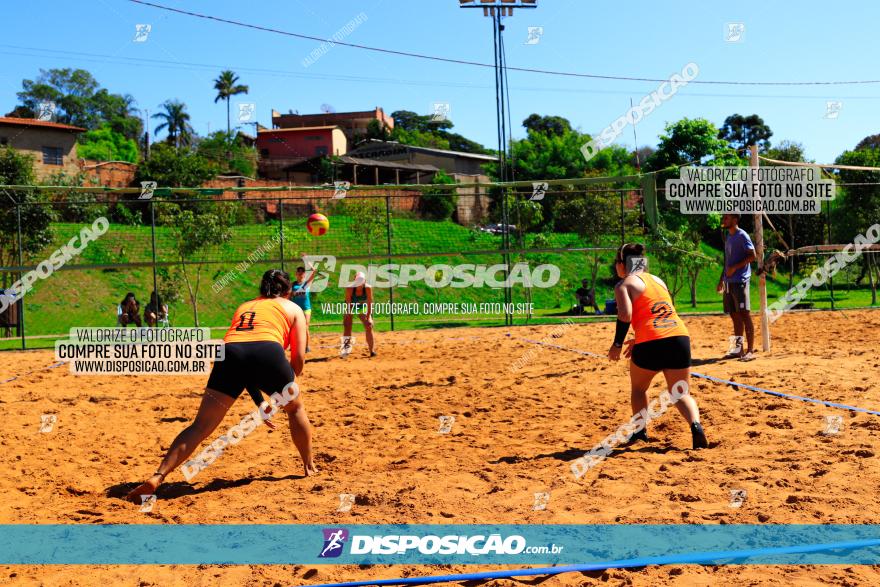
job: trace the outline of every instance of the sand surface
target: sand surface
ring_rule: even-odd
[[[206,378],[187,376],[72,376],[65,367],[26,374],[54,363],[51,351],[0,353],[0,379],[27,374],[0,387],[0,467],[0,523],[120,524],[277,523],[341,524],[350,523],[698,523],[880,523],[877,498],[880,487],[880,418],[695,380],[692,385],[712,449],[692,452],[687,426],[674,410],[651,426],[652,443],[616,453],[580,480],[573,479],[567,464],[620,426],[630,416],[627,365],[537,346],[522,340],[528,338],[604,354],[612,336],[613,323],[572,326],[553,339],[550,326],[380,333],[378,358],[368,359],[362,345],[345,361],[337,357],[338,336],[317,335],[301,384],[314,429],[319,475],[306,479],[288,433],[260,428],[188,484],[178,471],[169,476],[152,513],[143,513],[120,497],[157,467],[164,450],[195,413]],[[749,363],[716,360],[726,351],[730,326],[725,317],[689,318],[697,371],[752,385],[880,410],[880,311],[788,314],[773,326],[773,352]],[[0,566],[0,585],[306,585],[334,581],[475,571],[482,567],[220,566]],[[880,585],[880,567],[832,566],[677,567],[554,576],[540,585],[754,585],[775,583],[805,585]],[[245,395],[233,406],[220,428],[225,430],[253,408]],[[843,415],[841,434],[823,435],[829,415]],[[53,433],[39,433],[41,413],[58,416]],[[350,513],[337,512],[341,492],[358,498]],[[748,496],[740,508],[730,507],[730,489],[745,489]],[[456,416],[450,434],[438,434],[439,416]],[[535,492],[550,492],[545,511],[533,511]],[[537,348],[522,368],[512,373],[509,365]],[[490,585],[515,585],[522,581],[502,580]],[[651,395],[661,390],[659,377]]]

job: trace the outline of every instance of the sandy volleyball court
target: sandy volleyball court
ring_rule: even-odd
[[[206,377],[71,376],[65,367],[35,372],[1,386],[0,523],[31,524],[340,524],[373,523],[692,524],[880,523],[877,505],[880,416],[857,413],[696,380],[692,383],[712,449],[692,452],[687,426],[673,410],[650,427],[653,443],[619,451],[577,481],[567,465],[630,418],[626,365],[542,347],[515,373],[508,367],[537,346],[523,340],[547,338],[553,326],[379,333],[379,356],[370,360],[361,345],[347,361],[338,359],[335,336],[317,335],[301,385],[314,426],[319,475],[306,479],[288,433],[259,428],[188,484],[179,472],[171,473],[152,513],[144,513],[121,497],[154,469],[173,438],[194,415]],[[756,386],[873,409],[880,409],[880,311],[788,314],[773,326],[773,352],[749,363],[716,360],[726,350],[730,324],[725,317],[689,318],[697,372]],[[474,571],[479,567],[203,566],[0,566],[0,585],[303,585],[336,581]],[[552,577],[541,585],[745,585],[771,582],[804,585],[880,585],[880,568],[851,566],[731,567],[679,566]],[[598,353],[608,351],[613,323],[569,327],[552,343]],[[0,380],[52,365],[55,356],[50,351],[0,353]],[[245,395],[233,407],[220,429],[236,424],[252,406]],[[843,415],[840,434],[826,435],[826,416]],[[357,496],[350,513],[336,512],[342,492]],[[42,414],[56,414],[53,432],[39,433]],[[550,493],[546,511],[532,510],[536,492]],[[741,508],[730,507],[730,490],[746,490]],[[455,416],[450,434],[439,434],[440,416]]]

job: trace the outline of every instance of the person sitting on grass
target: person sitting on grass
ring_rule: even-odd
[[[574,292],[577,300],[576,311],[578,315],[583,315],[586,308],[590,307],[594,308],[595,314],[600,314],[601,312],[595,300],[595,291],[588,287],[588,280],[583,278],[581,287]]]
[[[126,327],[130,324],[134,324],[138,327],[142,326],[139,310],[139,305],[134,293],[128,292],[118,307],[117,312],[117,326]]]
[[[155,291],[153,291],[150,296],[150,300],[145,308],[144,315],[144,319],[149,327],[155,327],[159,324],[157,323],[166,321],[168,316],[168,307],[166,304],[162,304],[160,299]]]

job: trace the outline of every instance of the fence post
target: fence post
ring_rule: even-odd
[[[150,201],[151,221],[151,232],[152,254],[152,268],[154,291],[156,293],[157,299],[156,311],[158,312],[161,308],[160,300],[157,283],[157,257],[156,236],[155,213],[155,202],[152,198]]]
[[[21,206],[19,202],[15,202],[17,219],[18,253],[18,258],[20,270],[19,273],[19,280],[23,277],[24,270],[23,255],[22,225],[21,222]],[[18,321],[21,340],[22,350],[26,350],[25,325],[25,320],[24,297],[22,296],[19,301],[19,312]]]
[[[508,304],[512,298],[510,290],[509,278],[510,264],[510,220],[507,188],[501,187],[502,205],[502,245],[503,249],[502,256],[502,262],[505,267],[504,276],[505,276],[504,297],[504,326],[512,326],[512,317],[508,312],[509,308]]]
[[[391,264],[392,260],[392,231],[390,207],[390,196],[386,195],[385,199],[386,205],[386,231],[387,245],[388,263]],[[391,332],[394,332],[394,319],[393,286],[389,288],[389,311]]]
[[[620,190],[620,200],[619,204],[620,210],[620,220],[621,242],[621,247],[626,243],[625,228],[625,205],[624,192]]]
[[[284,271],[284,240],[283,207],[283,200],[279,197],[278,202],[280,229],[279,235],[280,241],[281,268],[282,271]]]
[[[832,222],[831,205],[831,201],[828,201],[827,204],[828,240],[828,244],[833,243],[832,236]],[[829,285],[831,304],[831,309],[835,311],[834,287],[833,276],[829,275]]]
[[[656,187],[656,176],[653,174],[647,174],[642,176],[642,196],[645,213],[645,219],[648,225],[655,229],[657,228],[659,221],[658,207]]]

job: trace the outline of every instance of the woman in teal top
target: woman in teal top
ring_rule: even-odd
[[[313,269],[311,274],[306,280],[305,276],[306,268],[301,266],[296,269],[296,280],[291,285],[291,291],[290,300],[292,301],[302,309],[305,316],[307,333],[307,337],[306,352],[308,352],[308,343],[310,336],[309,330],[312,311],[311,306],[309,287],[317,272]]]
[[[376,356],[374,348],[373,323],[372,314],[373,296],[372,287],[366,283],[366,278],[363,272],[358,272],[352,285],[345,290],[345,313],[343,318],[344,334],[342,340],[341,357],[344,358],[350,354],[352,349],[352,314],[356,311],[365,329],[365,336],[371,357]]]

